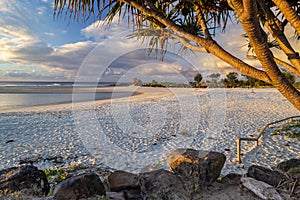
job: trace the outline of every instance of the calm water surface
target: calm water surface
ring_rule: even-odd
[[[72,94],[57,94],[53,93],[49,94],[36,94],[32,93],[28,94],[12,94],[8,93],[10,94],[0,94],[0,110],[8,109],[13,108],[19,108],[32,106],[45,105],[57,104],[66,103],[71,103],[72,101]],[[80,94],[80,96],[75,100],[78,102],[84,101],[99,100],[114,98],[126,97],[131,95],[131,93],[123,92],[114,93],[108,92],[98,92],[100,93],[92,94],[88,93],[84,94]]]

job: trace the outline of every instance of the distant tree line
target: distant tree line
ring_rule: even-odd
[[[242,77],[246,78],[241,80],[238,79],[239,75],[238,73],[234,72],[229,72],[223,80],[222,79],[225,88],[245,87],[251,87],[249,88],[256,87],[273,87],[272,85],[261,80],[245,75],[242,74]],[[288,80],[290,82],[296,86],[296,78],[293,74],[288,71],[284,69],[282,69],[282,72],[284,75]]]
[[[241,77],[243,77],[243,79],[239,79],[239,74],[236,72],[229,72],[224,79],[220,79],[220,77],[221,77],[219,73],[214,73],[206,76],[212,80],[206,80],[206,83],[208,87],[219,87],[232,88],[241,87],[245,88],[246,87],[250,88],[255,87],[273,87],[272,85],[261,80],[245,75],[242,74]],[[291,82],[294,86],[298,87],[300,86],[300,82],[296,82],[296,77],[290,72],[282,68],[282,72],[289,82]],[[199,75],[197,73],[197,75],[195,77]]]
[[[132,79],[132,85],[136,86],[153,87],[174,87],[185,88],[189,87],[198,88],[208,88],[206,87],[213,88],[235,88],[239,87],[244,88],[251,88],[256,87],[254,88],[265,87],[273,87],[272,85],[261,80],[242,74],[241,76],[236,72],[229,72],[225,78],[221,79],[220,73],[213,73],[207,76],[209,79],[202,83],[203,78],[202,74],[198,73],[194,76],[194,82],[179,83],[167,82],[157,82],[156,80],[152,80],[152,82],[146,83],[142,83],[142,81],[136,77]],[[290,72],[282,68],[282,72],[291,84],[292,83],[295,87],[300,88],[300,82],[296,82],[296,77]],[[243,79],[239,79],[240,76]]]

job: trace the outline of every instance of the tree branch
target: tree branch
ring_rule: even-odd
[[[300,17],[299,17],[297,12],[294,10],[293,9],[286,0],[272,0],[275,4],[280,10],[285,17],[289,22],[295,29],[299,36],[300,36]]]
[[[201,9],[199,5],[197,3],[196,5],[196,12],[198,17],[197,24],[199,24],[200,25],[203,32],[205,38],[211,40],[212,40],[211,34],[210,33],[207,27],[203,13],[202,14]]]
[[[299,74],[300,68],[300,60],[299,53],[295,51],[282,31],[276,22],[278,20],[277,19],[273,13],[270,9],[270,8],[266,6],[264,2],[261,1],[263,0],[257,0],[264,12],[267,18],[267,20],[265,23],[265,25],[272,35],[275,40],[276,40],[283,51],[287,56],[291,63],[295,66],[298,71],[296,74]]]
[[[207,53],[207,51],[204,47],[198,46],[192,44],[187,40],[185,38],[178,35],[172,33],[168,31],[164,31],[164,35],[168,37],[171,37],[177,40],[183,45],[187,48],[191,49],[192,50],[200,52],[204,52]]]
[[[274,61],[278,64],[284,67],[289,70],[297,76],[300,77],[300,73],[295,67],[284,61],[278,58],[274,57]],[[257,57],[252,55],[247,55],[247,58],[252,59],[256,59],[257,61]]]
[[[144,13],[153,17],[164,25],[171,30],[194,42],[199,44],[203,47],[210,53],[211,53],[220,59],[231,65],[242,73],[271,84],[271,80],[265,71],[260,70],[255,68],[251,66],[239,59],[235,57],[226,51],[221,47],[213,40],[209,40],[189,33],[183,30],[171,21],[158,12],[155,8],[151,8],[148,4],[149,8],[136,1],[132,0],[121,0],[121,1],[130,5],[136,8]],[[152,2],[146,1],[150,4]]]
[[[251,44],[254,48],[255,53],[258,59],[262,65],[266,72],[272,80],[272,84],[300,111],[300,93],[284,76],[279,69],[277,65],[274,60],[273,56],[264,37],[263,38],[262,32],[257,16],[258,13],[257,8],[256,0],[243,0],[244,13],[238,13],[240,21],[249,38]],[[237,0],[230,0],[235,1]]]

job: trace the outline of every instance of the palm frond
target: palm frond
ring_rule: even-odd
[[[202,28],[199,24],[199,17],[197,12],[200,8],[201,15],[204,19],[208,30],[211,35],[214,35],[217,29],[225,30],[228,24],[228,20],[233,21],[235,14],[227,2],[227,0],[152,0],[145,1],[139,0],[135,0],[136,3],[148,8],[154,9],[162,15],[168,20],[172,21],[179,28],[187,32],[197,36],[203,37],[204,34]],[[144,13],[124,1],[118,0],[54,0],[54,16],[68,14],[76,19],[81,18],[84,20],[88,19],[92,15],[96,15],[98,19],[104,19],[109,25],[113,20],[116,17],[123,20],[126,16],[128,25],[132,25],[135,31],[140,31],[138,34],[144,34],[145,37],[150,37],[150,46],[167,48],[168,41],[165,37],[164,39],[147,35],[147,31],[141,31],[141,30],[146,28],[161,29],[169,30],[167,27],[155,18]],[[275,12],[274,14],[277,18],[282,17],[281,24],[283,27],[288,23],[272,1],[273,0],[261,0]],[[292,5],[295,10],[300,10],[300,0],[286,0]],[[262,23],[267,20],[264,12],[260,8],[259,13],[259,18]],[[274,41],[270,42],[269,47],[274,47],[278,48],[278,44]],[[267,35],[266,35],[266,42],[268,37]],[[295,36],[299,39],[299,35]]]

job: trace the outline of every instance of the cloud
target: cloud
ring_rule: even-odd
[[[108,76],[113,76],[114,78],[118,78],[128,76],[127,81],[131,78],[135,76],[146,78],[146,76],[152,77],[149,79],[162,78],[167,79],[172,76],[172,80],[176,80],[176,76],[183,76],[190,80],[200,71],[205,71],[204,67],[207,68],[211,68],[211,63],[212,61],[209,54],[201,54],[201,57],[208,58],[206,64],[204,59],[200,60],[198,55],[189,56],[191,57],[187,58],[193,60],[193,64],[189,63],[188,60],[183,59],[184,55],[178,54],[178,48],[174,49],[170,48],[162,63],[160,59],[160,55],[156,56],[153,52],[149,57],[146,43],[142,44],[141,41],[137,41],[136,38],[128,39],[127,36],[132,33],[125,22],[120,24],[115,20],[110,26],[109,30],[106,30],[102,21],[98,21],[82,30],[81,32],[86,38],[98,41],[100,46],[95,55],[107,55],[100,58],[105,64],[107,59],[109,64],[110,65],[102,67],[107,67],[105,74],[105,78],[109,80]],[[91,69],[86,71],[92,71]]]
[[[1,34],[0,43],[1,47],[14,46],[30,43],[34,41],[36,41],[36,37],[33,36],[28,29],[28,28],[23,27],[19,27],[10,25],[4,25],[0,27],[0,36]]]
[[[153,67],[153,70],[141,72],[155,77],[155,70],[157,75],[161,76],[166,75],[172,76],[172,70],[178,71],[191,77],[195,71],[192,68],[186,69],[181,68],[184,63],[179,63],[179,59],[172,56],[167,56],[163,63],[153,55],[149,57],[145,49],[146,45],[135,39],[128,39],[127,36],[132,33],[126,22],[122,23],[118,23],[118,19],[115,19],[109,27],[105,26],[102,21],[97,21],[86,27],[81,30],[81,33],[86,39],[78,42],[54,46],[45,42],[31,31],[31,27],[27,26],[28,22],[21,25],[13,23],[14,21],[4,23],[5,25],[0,27],[0,46],[2,50],[0,53],[0,62],[5,62],[14,63],[16,67],[24,65],[35,65],[52,74],[54,73],[69,74],[69,77],[75,77],[76,73],[79,69],[83,61],[88,58],[89,69],[84,72],[89,81],[89,76],[93,76],[101,68],[104,70],[108,69],[105,73],[106,78],[110,80],[110,76],[119,78],[124,75],[134,74],[139,72],[131,70],[139,66],[151,63],[161,67]],[[41,34],[49,36],[55,36],[52,31],[45,30]],[[44,7],[37,7],[36,10],[41,14],[45,11]],[[23,77],[15,71],[8,77],[18,76]],[[61,32],[67,33],[67,29],[62,29]],[[177,66],[171,69],[167,66]],[[29,75],[33,72],[27,72]],[[27,75],[24,71],[23,75]],[[46,3],[50,1],[43,1]],[[93,53],[93,56],[89,55]],[[100,64],[107,63],[104,65]]]
[[[17,5],[15,4],[19,3],[13,0],[9,1],[0,1],[0,12],[3,13],[10,14],[14,14],[16,9],[16,7],[12,5]]]
[[[85,36],[88,39],[92,39],[98,41],[102,41],[108,39],[110,39],[118,35],[124,35],[121,33],[126,32],[128,33],[128,24],[127,26],[126,22],[119,22],[117,18],[115,18],[112,22],[111,24],[107,25],[106,22],[99,20],[93,23],[85,28],[81,30],[81,34]]]
[[[35,10],[37,10],[37,14],[40,15],[44,15],[46,13],[47,9],[45,6],[40,6],[42,7],[39,7]]]
[[[46,72],[40,73],[42,72],[37,73],[33,72],[29,72],[17,70],[10,70],[12,71],[8,71],[1,74],[3,78],[3,79],[24,80],[50,80],[66,80],[68,76],[66,74],[59,72],[51,72],[53,73]]]
[[[32,64],[41,65],[48,68],[48,69],[53,68],[59,68],[68,70],[73,69],[78,69],[80,65],[83,60],[97,44],[90,41],[84,42],[79,42],[71,44],[67,44],[60,46],[56,47],[52,47],[42,42],[35,42],[13,47],[6,51],[6,55],[5,60],[11,62],[21,63],[26,64]]]
[[[48,36],[53,36],[51,37],[55,36],[55,34],[51,32],[44,32],[44,34]]]
[[[15,66],[26,64],[31,64],[39,66],[49,71],[58,70],[62,73],[65,71],[69,73],[73,73],[74,78],[76,71],[79,67],[84,59],[97,44],[96,42],[88,41],[66,44],[60,46],[54,47],[42,41],[38,37],[31,35],[29,29],[25,27],[18,27],[10,25],[6,25],[1,27],[0,28],[0,45],[1,49],[0,56],[0,62],[4,62],[15,63]],[[11,77],[15,77],[14,74],[19,75],[14,72],[13,74],[7,74]],[[44,34],[53,35],[50,33],[46,33]]]
[[[66,44],[55,48],[54,47],[52,53],[48,56],[46,61],[44,62],[48,65],[52,67],[58,67],[58,68],[70,70],[71,69],[78,69],[83,61],[88,55],[98,44],[98,43],[90,41],[87,41],[83,42],[79,42],[70,44]]]
[[[104,75],[107,80],[111,80],[111,77],[118,79],[125,76],[129,77],[134,76],[150,77],[154,79],[158,77],[162,78],[183,76],[192,79],[199,71],[204,77],[211,73],[227,73],[234,70],[231,66],[210,54],[204,53],[188,54],[179,53],[179,47],[170,47],[168,53],[163,62],[156,58],[154,54],[148,56],[147,51],[147,45],[140,42],[135,39],[128,39],[128,35],[132,33],[132,29],[128,27],[127,22],[118,23],[118,19],[114,19],[112,23],[109,27],[102,21],[97,21],[82,29],[80,33],[83,37],[77,42],[70,43],[59,45],[50,44],[42,40],[43,36],[50,36],[54,38],[55,34],[69,37],[70,32],[65,26],[55,33],[53,29],[43,29],[40,37],[36,35],[28,25],[28,18],[25,23],[24,18],[17,9],[21,5],[13,7],[13,3],[19,4],[14,0],[12,1],[0,1],[0,12],[6,13],[5,17],[0,18],[0,38],[0,64],[5,62],[14,63],[16,67],[31,64],[39,67],[43,69],[44,73],[36,73],[30,77],[31,72],[21,72],[12,70],[11,73],[6,73],[5,77],[25,77],[38,78],[38,76],[45,78],[65,77],[74,78],[79,69],[84,64],[89,66],[83,74],[88,82],[90,76],[99,75],[100,71],[105,71]],[[245,59],[247,49],[245,40],[241,36],[243,30],[237,25],[229,25],[225,34],[217,34],[216,39],[226,50],[247,62],[254,65],[259,66],[257,61]],[[37,7],[32,11],[27,11],[24,13],[36,12],[41,15],[47,11],[42,3],[43,6]],[[53,3],[53,1],[42,0],[45,4]],[[45,75],[47,71],[51,76]]]

